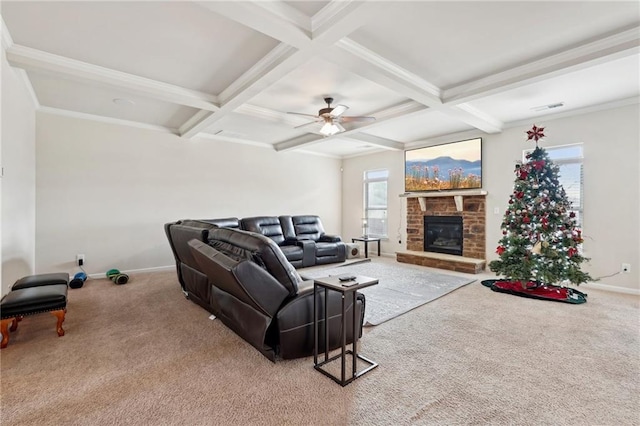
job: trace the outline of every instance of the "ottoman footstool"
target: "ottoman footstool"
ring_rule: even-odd
[[[36,287],[48,285],[65,284],[66,286],[69,282],[69,273],[47,273],[45,274],[41,274],[26,276],[16,281],[12,286],[11,290],[15,290],[33,287]]]
[[[0,331],[2,334],[2,340],[0,344],[0,348],[4,348],[8,345],[9,337],[9,331],[16,331],[18,324],[24,316],[37,314],[47,312],[51,312],[57,319],[56,330],[59,336],[64,336],[64,331],[62,325],[65,318],[67,299],[67,292],[68,288],[66,284],[53,284],[51,285],[42,285],[17,289],[10,292],[3,297],[0,301]]]

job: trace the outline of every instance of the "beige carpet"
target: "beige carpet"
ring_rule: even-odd
[[[383,324],[365,330],[360,352],[381,364],[375,370],[343,388],[313,369],[311,358],[271,363],[217,320],[209,321],[207,312],[182,297],[174,272],[135,274],[129,283],[120,287],[106,280],[89,280],[82,289],[70,290],[65,337],[58,338],[54,330],[55,319],[49,314],[26,318],[1,354],[1,425],[450,425],[640,425],[640,298],[590,289],[588,304],[574,305],[521,298],[489,291],[478,281]]]

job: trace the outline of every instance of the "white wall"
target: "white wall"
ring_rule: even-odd
[[[3,48],[1,70],[1,147],[0,160],[4,173],[0,181],[0,198],[1,282],[1,293],[5,294],[17,278],[34,273],[35,267],[35,107],[34,103],[20,72],[10,67],[6,60]]]
[[[640,227],[639,223],[640,199],[640,134],[639,107],[635,105],[570,117],[535,121],[536,125],[545,127],[546,138],[541,141],[541,147],[578,143],[584,143],[584,252],[592,260],[583,268],[595,278],[619,272],[622,262],[631,264],[631,273],[601,279],[598,284],[636,292],[640,291]],[[510,195],[513,191],[515,162],[522,158],[522,150],[536,146],[533,142],[527,142],[525,133],[534,123],[530,125],[515,127],[494,135],[478,134],[453,135],[447,138],[439,138],[437,143],[450,142],[480,135],[483,139],[483,189],[487,190],[487,255],[489,261],[497,258],[495,248],[501,236],[500,224]],[[366,156],[347,159],[343,162],[344,173],[343,188],[343,234],[348,238],[362,234],[359,221],[362,216],[362,177],[365,170],[386,168],[390,171],[389,190],[389,240],[382,243],[382,251],[389,253],[406,249],[404,238],[406,234],[405,214],[406,202],[398,196],[403,192],[403,152],[385,152]],[[397,225],[400,224],[402,244],[398,244]],[[499,208],[499,215],[493,214],[495,206]],[[434,141],[425,141],[424,146],[434,144]]]
[[[36,261],[38,272],[75,271],[75,255],[81,253],[86,255],[85,268],[89,274],[102,273],[109,269],[134,270],[175,265],[163,228],[164,223],[186,218],[246,217],[259,215],[316,214],[320,216],[328,233],[339,233],[341,229],[341,160],[290,152],[278,153],[270,149],[205,139],[185,140],[171,134],[48,114],[39,112],[37,116],[37,240]]]

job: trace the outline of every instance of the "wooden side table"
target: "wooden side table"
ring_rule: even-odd
[[[365,236],[361,237],[352,238],[352,244],[356,241],[364,242],[365,251],[365,258],[368,258],[368,243],[371,242],[377,242],[378,246],[378,251],[377,253],[379,257],[380,255],[380,243],[381,239],[380,238],[370,237],[363,237]]]
[[[344,281],[339,280],[343,275],[322,278],[314,280],[314,368],[344,387],[357,378],[377,367],[377,363],[357,353],[358,320],[356,316],[356,294],[359,289],[378,284],[378,279],[362,276],[355,276],[354,280]],[[340,354],[329,357],[329,340],[328,311],[328,291],[336,291],[341,293],[342,299],[341,322],[342,345]],[[317,293],[320,288],[324,289],[324,307],[325,329],[324,344],[325,352],[323,361],[318,362],[318,324]],[[351,350],[346,350],[346,296],[351,295],[353,316],[352,321],[353,328],[352,333],[353,341]],[[337,377],[323,369],[325,365],[337,359],[341,359],[341,378]],[[346,377],[346,354],[352,354],[352,373],[350,378]],[[357,372],[357,359],[366,362],[369,366]]]

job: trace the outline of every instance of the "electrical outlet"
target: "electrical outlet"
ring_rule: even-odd
[[[77,254],[76,257],[76,262],[77,266],[83,266],[85,262],[85,255],[83,254]]]
[[[622,263],[621,268],[621,272],[624,273],[630,273],[631,265],[627,263]]]
[[[496,215],[500,214],[500,210],[499,207],[495,207],[494,210],[494,214]]]

